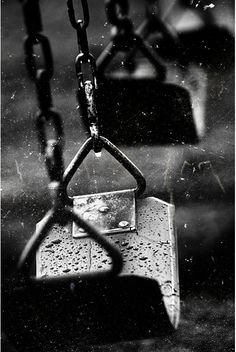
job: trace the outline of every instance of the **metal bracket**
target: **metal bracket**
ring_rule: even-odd
[[[134,231],[136,230],[136,209],[135,194],[134,190],[124,190],[120,191],[102,193],[78,196],[74,197],[73,200],[74,211],[85,220],[86,220],[106,234],[110,234]],[[79,227],[73,222],[72,233],[73,238],[82,238],[90,236],[83,229]]]

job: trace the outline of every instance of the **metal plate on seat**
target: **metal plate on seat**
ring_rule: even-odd
[[[180,306],[176,238],[174,223],[174,206],[153,197],[144,199],[136,200],[137,204],[136,212],[137,222],[137,231],[120,232],[115,234],[110,234],[108,238],[119,248],[122,253],[124,263],[121,275],[133,275],[150,278],[156,280],[160,287],[165,307],[172,325],[176,328],[179,321],[179,304]],[[73,238],[72,233],[73,224],[69,224],[64,227],[55,225],[39,249],[37,254],[36,265],[36,273],[37,277],[61,275],[66,275],[67,273],[94,272],[108,269],[111,264],[111,258],[106,254],[105,250],[88,237],[82,238]]]
[[[104,233],[108,234],[122,232],[132,231],[136,230],[135,203],[135,196],[133,190],[127,190],[123,191],[119,191],[79,196],[73,198],[74,202],[73,201],[74,210],[86,220],[90,222],[98,228]],[[78,228],[74,222],[73,224],[72,233],[74,238],[83,237],[88,236],[82,228]]]

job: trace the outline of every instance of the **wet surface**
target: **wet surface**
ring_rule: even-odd
[[[143,145],[139,147],[120,147],[143,171],[147,182],[146,196],[155,196],[167,201],[173,200],[176,207],[176,223],[178,230],[178,240],[180,272],[181,308],[182,312],[179,329],[175,334],[160,340],[151,339],[143,341],[122,342],[100,346],[83,341],[87,347],[80,346],[79,351],[187,351],[233,351],[233,338],[234,334],[233,319],[234,306],[233,301],[234,273],[233,269],[234,247],[234,70],[233,63],[226,60],[222,54],[221,64],[217,69],[210,63],[204,66],[204,72],[207,83],[207,95],[205,111],[206,136],[198,145],[167,146]],[[50,207],[50,199],[47,189],[48,180],[42,158],[39,153],[35,130],[34,115],[36,111],[36,100],[32,83],[28,80],[23,61],[22,39],[25,34],[22,19],[20,5],[12,1],[3,2],[2,31],[2,206],[2,282],[16,277],[16,264],[23,247],[34,231],[36,224]],[[66,9],[63,3],[57,6],[52,2],[42,1],[43,16],[45,33],[50,37],[55,61],[55,74],[52,83],[54,106],[62,114],[65,125],[66,143],[64,158],[67,166],[86,138],[76,107],[77,103],[75,96],[76,83],[73,64],[76,53],[76,37],[68,22]],[[99,159],[91,153],[73,179],[69,191],[73,195],[85,194],[122,189],[133,187],[133,181],[122,168],[104,151]],[[97,57],[108,41],[109,32],[103,12],[96,8],[95,1],[91,1],[91,26],[88,30],[92,53]],[[233,23],[227,3],[223,2],[215,9],[220,23]],[[132,13],[135,18],[140,19],[140,3]],[[10,351],[10,347],[3,345],[3,351]]]
[[[142,200],[138,200],[136,209],[137,223],[137,230],[124,233],[117,233],[108,237],[110,242],[114,244],[120,250],[123,260],[123,267],[121,275],[135,275],[155,280],[159,284],[161,292],[163,296],[163,300],[169,319],[175,328],[179,325],[179,284],[176,248],[177,239],[174,229],[174,207],[155,198],[149,198]],[[78,239],[72,238],[72,223],[68,226],[64,227],[57,225],[53,227],[40,247],[37,254],[36,271],[37,277],[48,277],[87,272],[94,273],[101,271],[107,270],[111,267],[112,259],[101,246],[95,243],[90,238]]]

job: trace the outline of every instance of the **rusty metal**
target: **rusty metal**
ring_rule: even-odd
[[[101,143],[99,143],[99,132],[100,127],[96,104],[96,92],[97,88],[96,71],[96,63],[94,58],[91,54],[85,55],[84,53],[80,53],[76,58],[75,64],[76,68],[76,73],[78,84],[77,98],[79,103],[79,107],[81,118],[83,119],[86,126],[89,131],[91,136],[93,140],[93,148],[96,153],[101,151]],[[89,66],[89,70],[91,74],[90,79],[86,79],[82,68],[82,64],[85,64]]]
[[[93,148],[96,153],[101,151],[101,143],[99,143],[99,121],[96,107],[95,90],[97,89],[96,72],[96,62],[94,58],[89,51],[87,35],[86,30],[88,26],[89,22],[89,12],[87,0],[82,0],[82,5],[84,16],[84,20],[75,20],[75,13],[73,5],[73,0],[68,0],[67,2],[69,18],[72,26],[76,29],[77,36],[79,49],[79,53],[76,58],[75,63],[78,86],[77,97],[79,105],[80,114],[93,140]],[[85,70],[82,69],[82,65],[87,64],[89,67],[90,73],[89,77],[85,77]]]

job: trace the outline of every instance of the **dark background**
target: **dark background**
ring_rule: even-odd
[[[195,66],[204,72],[207,83],[206,113],[205,117],[206,135],[200,143],[194,146],[145,146],[121,148],[137,165],[143,172],[147,181],[146,196],[154,196],[169,201],[170,195],[164,179],[168,169],[176,207],[176,220],[178,235],[181,299],[182,312],[180,326],[175,335],[160,341],[153,340],[134,342],[127,342],[106,346],[90,346],[83,349],[90,351],[221,351],[233,351],[234,323],[234,61],[229,62],[228,57],[219,51],[219,60],[222,64],[216,66],[212,64]],[[2,284],[16,275],[16,264],[21,251],[34,230],[35,226],[49,207],[49,197],[47,189],[47,176],[37,143],[34,121],[34,116],[37,109],[33,84],[28,79],[25,68],[22,42],[25,32],[20,5],[17,1],[2,1],[2,254]],[[44,32],[50,39],[55,61],[55,73],[52,82],[52,89],[55,109],[61,113],[65,124],[66,144],[64,154],[66,166],[86,138],[76,108],[77,104],[75,94],[77,85],[74,72],[74,59],[77,53],[76,36],[68,21],[65,1],[41,1]],[[122,189],[131,186],[134,181],[104,152],[102,158],[98,159],[91,154],[83,164],[72,187],[73,194]],[[103,1],[89,0],[91,19],[88,34],[91,52],[97,57],[109,40],[109,26],[106,22]],[[217,23],[226,26],[232,34],[234,29],[233,3],[229,1],[218,1],[212,10]],[[131,15],[137,25],[143,18],[142,0],[132,3]],[[194,23],[192,17],[186,14],[184,19],[179,18],[172,23],[177,26]],[[199,162],[211,161],[212,169],[198,170]],[[3,334],[2,351],[10,351]],[[186,175],[180,174],[186,160],[185,169]]]

